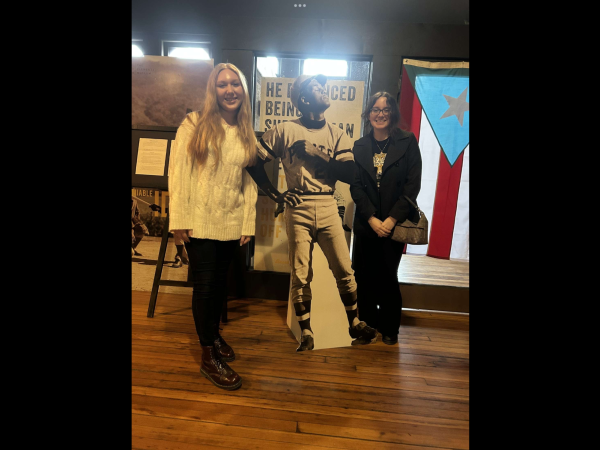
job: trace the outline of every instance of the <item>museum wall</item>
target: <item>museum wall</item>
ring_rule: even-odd
[[[373,63],[371,93],[383,90],[396,94],[398,90],[402,58],[447,59],[469,59],[469,26],[397,22],[383,19],[354,20],[330,18],[302,18],[282,17],[280,9],[271,13],[263,5],[258,15],[258,7],[253,9],[252,2],[244,2],[244,8],[230,6],[241,2],[172,1],[167,3],[150,0],[133,0],[132,5],[132,37],[144,39],[144,54],[161,55],[161,39],[176,39],[185,40],[204,35],[213,42],[213,57],[216,63],[229,61],[237,65],[247,76],[251,77],[254,51],[295,53],[328,56],[371,55]],[[323,14],[331,16],[334,12],[326,10]],[[339,16],[354,17],[348,13]]]

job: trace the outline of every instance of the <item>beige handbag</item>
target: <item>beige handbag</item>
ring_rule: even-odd
[[[393,240],[414,245],[421,245],[428,244],[428,221],[426,217],[416,204],[411,201],[407,196],[404,196],[413,207],[419,212],[420,216],[418,223],[415,223],[407,219],[401,224],[396,224],[392,238]]]

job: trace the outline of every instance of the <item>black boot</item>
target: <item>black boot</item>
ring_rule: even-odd
[[[382,341],[384,344],[391,345],[398,343],[398,334],[394,335],[384,335],[382,332]]]

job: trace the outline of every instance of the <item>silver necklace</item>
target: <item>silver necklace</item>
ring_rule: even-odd
[[[374,139],[378,148],[379,148],[381,154],[382,153],[383,153],[389,143],[390,139],[389,135],[385,143],[383,149],[380,147],[376,139]]]

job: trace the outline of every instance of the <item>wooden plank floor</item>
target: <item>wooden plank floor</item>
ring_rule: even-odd
[[[414,284],[419,285],[431,285],[460,287],[469,288],[469,262],[457,260],[444,260],[423,255],[415,255],[403,254],[398,270],[398,278],[400,283]]]
[[[201,351],[195,331],[191,310],[191,295],[159,293],[154,318],[146,318],[150,292],[132,290],[132,449],[196,449],[309,450],[341,449],[358,450],[372,449],[393,450],[469,449],[469,315],[405,311],[402,320],[399,345],[387,346],[379,339],[375,344],[296,353],[297,342],[286,325],[287,301],[251,299],[229,300],[229,322],[223,325],[222,334],[236,352],[236,360],[230,364],[243,378],[242,388],[230,392],[217,388],[199,374]]]

